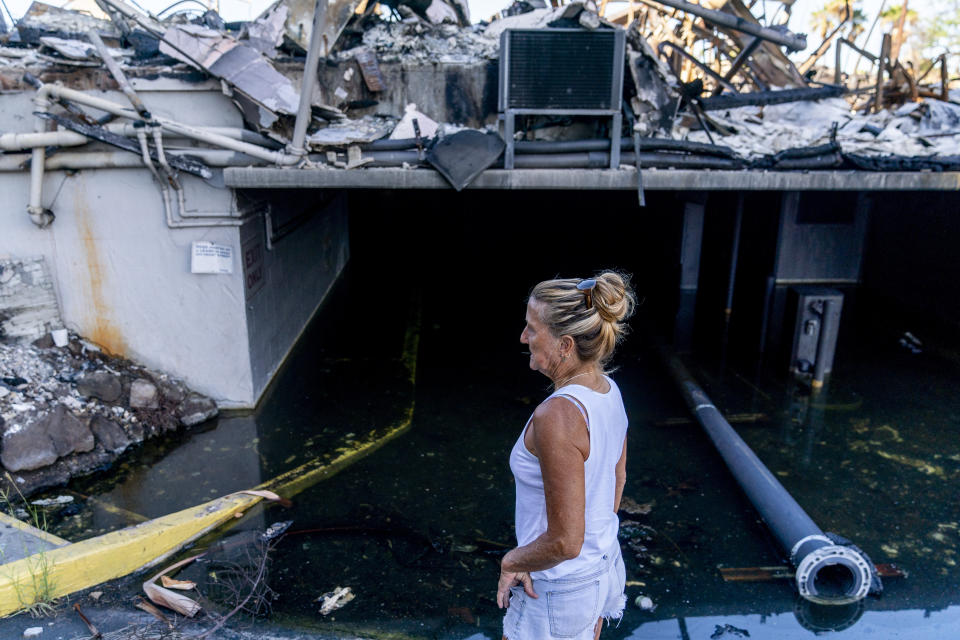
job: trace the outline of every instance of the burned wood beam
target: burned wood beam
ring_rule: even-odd
[[[717,82],[718,84],[735,93],[738,93],[738,89],[725,78],[719,74],[685,50],[682,46],[672,41],[662,41],[658,47],[658,51],[662,56],[666,56],[665,48],[670,47],[677,54],[686,59]]]
[[[141,149],[138,143],[127,137],[111,132],[103,127],[85,124],[59,115],[41,112],[35,112],[36,116],[50,120],[67,129],[135,154],[141,156]],[[213,171],[203,163],[181,156],[167,155],[166,160],[172,167],[205,179],[213,178]],[[150,155],[153,160],[159,162],[159,158],[156,151],[151,148]]]
[[[765,27],[736,16],[720,11],[713,10],[682,0],[654,0],[655,2],[684,11],[697,16],[710,23],[742,32],[785,47],[791,51],[798,51],[806,49],[806,34],[796,34],[778,29]]]
[[[883,108],[884,80],[884,71],[890,66],[891,58],[891,35],[888,33],[883,35],[881,50],[877,65],[877,75],[876,90],[873,108],[873,112],[880,112]]]
[[[731,68],[724,77],[726,80],[731,81],[739,71],[741,66],[744,64],[762,42],[760,38],[755,37],[744,47],[740,51],[731,64]]]
[[[859,47],[849,40],[844,38],[837,39],[835,55],[835,63],[834,84],[841,85],[841,54],[842,44],[858,52],[861,57],[865,57],[872,62],[876,64],[877,57],[871,53]]]
[[[811,101],[835,97],[843,95],[845,91],[844,87],[828,85],[823,87],[764,91],[732,95],[723,95],[699,99],[700,104],[704,111],[726,109],[755,105],[759,106],[801,101]]]

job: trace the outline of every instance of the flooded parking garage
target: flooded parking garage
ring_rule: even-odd
[[[798,599],[791,581],[723,582],[719,567],[775,567],[789,564],[684,405],[651,346],[670,328],[676,297],[671,258],[680,230],[668,196],[640,214],[627,199],[565,196],[561,215],[559,198],[529,193],[504,210],[502,196],[447,197],[356,193],[350,196],[351,263],[254,414],[222,417],[207,429],[145,446],[116,468],[68,486],[74,506],[49,516],[53,532],[72,541],[255,485],[386,424],[397,423],[412,406],[411,429],[355,464],[299,493],[290,509],[270,507],[239,527],[294,520],[274,550],[269,583],[277,595],[265,625],[270,632],[345,637],[498,638],[500,614],[493,600],[499,554],[512,543],[513,489],[506,456],[527,416],[547,392],[545,379],[529,371],[519,340],[525,292],[535,281],[556,275],[584,275],[607,265],[630,270],[645,301],[615,365],[631,422],[626,493],[636,505],[623,536],[630,605],[622,622],[604,633],[609,638],[782,638],[834,632],[853,638],[949,637],[959,630],[956,553],[958,534],[958,361],[955,335],[914,305],[897,304],[866,285],[848,295],[833,374],[821,393],[790,377],[775,350],[760,362],[756,356],[757,295],[747,283],[758,257],[744,244],[742,299],[736,299],[726,349],[722,339],[723,309],[708,274],[727,259],[721,242],[705,244],[693,350],[684,359],[707,392],[757,454],[821,527],[851,539],[879,563],[895,563],[909,576],[886,580],[884,594],[851,607],[816,608]],[[328,616],[319,615],[318,596],[348,586],[356,598]],[[886,252],[892,221],[874,217],[869,251]],[[717,238],[731,218],[720,200],[708,228]],[[419,335],[414,381],[403,357],[412,331]],[[910,349],[899,343],[907,331],[923,345]],[[631,212],[617,219],[596,214],[601,209]],[[116,604],[123,605],[134,593],[116,590]],[[651,599],[652,611],[634,605],[643,595]],[[865,275],[884,271],[868,262]],[[747,211],[762,217],[762,202]]]

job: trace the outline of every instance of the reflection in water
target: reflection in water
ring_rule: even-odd
[[[860,606],[842,607],[842,612],[825,612],[825,618],[808,618],[809,611],[792,615],[788,613],[691,617],[647,622],[639,625],[626,638],[633,640],[684,640],[698,638],[722,638],[732,640],[739,637],[760,638],[777,638],[781,640],[808,639],[814,634],[831,633],[831,637],[846,638],[896,638],[900,640],[924,640],[956,637],[956,631],[960,626],[960,607],[954,605],[944,610],[931,612],[919,609],[909,609],[897,611],[870,611],[868,602],[866,612]]]

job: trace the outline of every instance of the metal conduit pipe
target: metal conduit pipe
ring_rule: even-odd
[[[597,152],[521,155],[515,156],[515,169],[539,168],[586,168],[609,169],[609,152]],[[718,157],[657,153],[640,153],[640,161],[645,168],[668,168],[672,167],[718,169],[738,169],[742,167],[738,161]],[[421,165],[417,151],[371,151],[364,155],[374,160],[367,166],[376,167],[385,167],[400,166],[405,163],[412,166]],[[636,156],[633,152],[621,153],[621,164],[635,164]]]
[[[147,121],[152,121],[153,117],[133,88],[122,71],[118,63],[114,59],[109,50],[96,31],[97,30],[90,30],[87,36],[90,41],[96,48],[100,57],[118,84],[121,90],[128,99],[133,107],[142,118]]]
[[[796,568],[795,579],[800,595],[806,599],[821,604],[846,604],[862,600],[870,590],[875,569],[864,555],[851,547],[835,544],[813,521],[730,425],[675,355],[663,351],[661,355],[689,408],[710,438],[739,484],[785,551],[789,553],[790,561]]]
[[[658,3],[698,16],[711,23],[733,29],[786,47],[791,51],[799,51],[806,48],[806,34],[795,34],[788,31],[763,26],[757,23],[750,22],[737,16],[720,11],[711,9],[683,0],[654,0]]]
[[[291,142],[288,148],[289,152],[301,157],[306,155],[307,151],[304,146],[307,126],[312,118],[312,99],[313,89],[317,79],[320,51],[323,41],[323,32],[325,28],[328,0],[316,0],[310,41],[308,47],[293,134]]]
[[[515,146],[516,154],[521,155],[544,155],[562,153],[591,152],[604,151],[610,149],[610,140],[578,140],[570,141],[518,142]],[[704,156],[736,159],[737,155],[733,149],[723,146],[680,140],[640,138],[639,145],[640,151],[672,151]],[[621,145],[622,150],[634,150],[634,140],[630,138],[624,138]]]
[[[413,138],[396,139],[382,138],[369,143],[360,145],[362,150],[379,151],[395,151],[413,149],[417,147],[417,140]]]
[[[609,154],[605,152],[591,152],[587,153],[515,156],[515,168],[609,168]],[[644,168],[672,168],[739,169],[742,165],[736,160],[717,157],[662,153],[639,153],[639,160]],[[632,165],[636,163],[637,157],[634,152],[621,153],[621,164]]]
[[[610,139],[583,139],[581,140],[546,141],[518,141],[515,145],[516,155],[529,154],[546,154],[603,151],[610,150]],[[712,156],[734,158],[737,154],[731,147],[691,141],[662,138],[640,138],[639,148],[643,151],[677,151]],[[365,152],[383,151],[402,151],[416,148],[416,139],[382,139],[360,146]],[[621,138],[621,149],[625,151],[634,149],[634,139],[630,137]]]

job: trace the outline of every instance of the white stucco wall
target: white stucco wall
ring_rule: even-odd
[[[346,201],[304,192],[262,192],[276,219],[291,220],[291,210],[296,209],[297,228],[267,249],[262,205],[253,216],[246,208],[244,226],[169,229],[159,188],[146,168],[46,172],[41,203],[58,217],[48,229],[38,229],[28,218],[29,172],[0,173],[0,257],[43,256],[51,272],[65,325],[108,350],[183,379],[189,386],[216,399],[222,407],[253,407],[349,259]],[[193,125],[243,127],[240,113],[215,83],[192,84],[163,78],[133,82],[145,104],[155,114]],[[188,213],[240,219],[235,192],[181,173]],[[202,240],[232,247],[234,254],[233,274],[202,275],[190,273],[191,243]],[[0,132],[33,130],[31,93],[0,94]],[[97,95],[125,105],[122,93],[91,91]],[[258,263],[245,266],[245,260],[255,253]]]
[[[65,325],[113,352],[182,378],[192,387],[215,398],[222,406],[249,406],[255,401],[248,348],[241,265],[236,258],[233,275],[198,275],[190,273],[190,247],[194,240],[207,240],[239,249],[239,227],[169,229],[166,224],[160,192],[147,169],[103,169],[73,173],[49,172],[44,179],[43,205],[53,210],[58,218],[48,229],[38,229],[25,214],[29,195],[29,173],[0,173],[0,256],[45,256],[54,279]],[[151,110],[193,124],[240,126],[240,118],[235,107],[219,91],[142,91],[143,100]],[[229,189],[215,188],[192,176],[182,176],[189,210],[233,215],[235,211],[234,195]],[[0,131],[29,131],[32,127],[30,94],[0,95]],[[105,95],[122,104],[122,93]]]

